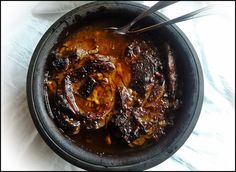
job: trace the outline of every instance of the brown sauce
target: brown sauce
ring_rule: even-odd
[[[177,83],[177,75],[173,58],[173,51],[168,44],[165,48],[163,41],[152,42],[148,35],[117,35],[103,29],[109,26],[115,26],[118,21],[110,20],[98,20],[98,21],[81,26],[71,33],[52,50],[51,56],[52,60],[47,67],[47,74],[45,85],[46,92],[52,113],[57,124],[74,143],[83,148],[92,152],[103,154],[117,154],[126,149],[126,150],[145,145],[150,141],[158,141],[159,137],[165,133],[164,130],[168,125],[172,125],[173,121],[169,119],[168,114],[178,108],[180,102],[176,95]],[[169,59],[171,64],[162,59]]]

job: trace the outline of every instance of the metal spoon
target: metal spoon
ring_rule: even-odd
[[[158,4],[164,1],[160,1],[152,7],[147,11],[141,14],[132,21],[132,22],[125,26],[120,28],[112,27],[104,28],[108,30],[113,30],[114,33],[118,34],[122,34],[139,33],[145,32],[150,30],[160,28],[158,27],[169,25],[180,22],[196,18],[208,15],[209,13],[210,15],[209,10],[213,8],[215,5],[211,5],[186,14],[182,16],[160,23],[144,28],[138,30],[134,30],[130,31],[129,30],[131,27],[133,25],[139,20],[145,17],[151,13],[149,12],[154,12],[154,9],[158,9],[163,8],[176,2],[178,1],[168,1],[173,3],[163,4],[162,4],[159,6]],[[208,10],[208,13],[205,12],[207,12]]]
[[[163,8],[173,4],[179,1],[159,1],[146,11],[142,13],[139,15],[128,24],[124,26],[119,28],[115,27],[109,27],[104,29],[107,30],[112,30],[115,32],[113,33],[122,34],[126,34],[130,31],[128,31],[135,23],[152,13]]]

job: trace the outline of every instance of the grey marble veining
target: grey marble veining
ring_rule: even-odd
[[[191,41],[199,57],[203,69],[204,77],[204,91],[205,93],[203,107],[197,125],[189,138],[181,148],[170,158],[159,165],[148,170],[185,170],[189,171],[204,170],[235,170],[235,61],[235,2],[218,2],[222,7],[218,15],[211,16],[204,18],[189,21],[177,24]],[[2,29],[1,90],[1,107],[2,161],[2,170],[82,170],[65,161],[53,152],[44,142],[35,128],[30,116],[26,99],[26,77],[29,63],[33,52],[41,37],[50,26],[54,22],[67,11],[81,4],[81,2],[71,2],[39,2],[24,2],[17,4],[19,8],[15,8],[13,2],[5,2],[1,7],[3,11],[2,19],[3,23]],[[193,2],[180,2],[160,11],[170,18],[172,18],[210,3],[206,1],[198,2]],[[139,2],[150,6],[156,2],[141,1]],[[33,9],[34,15],[31,14]]]

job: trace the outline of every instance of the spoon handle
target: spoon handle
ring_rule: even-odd
[[[179,1],[160,1],[158,2],[149,9],[146,11],[137,16],[134,20],[127,25],[121,28],[126,30],[128,31],[136,22],[137,22],[143,18],[156,11],[168,6],[173,4]]]
[[[176,23],[192,19],[200,17],[206,16],[210,14],[213,14],[211,10],[209,9],[214,9],[212,8],[216,5],[209,5],[205,7],[192,12],[186,14],[176,18],[160,23],[156,24],[152,26],[146,27],[138,30],[132,31],[128,31],[128,33],[140,33],[154,29],[156,29],[162,26],[170,25]]]

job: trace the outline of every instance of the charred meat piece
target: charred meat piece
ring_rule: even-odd
[[[60,128],[66,133],[70,135],[78,134],[80,130],[81,125],[79,120],[78,118],[78,114],[75,114],[74,108],[72,106],[68,101],[64,95],[63,96],[62,91],[58,90],[55,107],[54,106],[53,113],[55,118]]]
[[[150,63],[152,63],[155,67],[159,69],[159,70],[162,69],[162,64],[160,60],[160,54],[155,45],[151,42],[142,41],[138,40],[135,40],[127,47],[124,53],[125,57],[125,60],[127,64],[130,64],[135,63],[139,60],[146,59],[148,59]],[[151,70],[155,70],[155,68]]]
[[[161,133],[163,133],[163,128],[159,125],[159,121],[161,121],[165,112],[165,109],[168,109],[168,100],[162,99],[165,89],[165,82],[161,83],[156,82],[156,85],[150,88],[151,92],[148,95],[147,99],[143,107],[138,106],[138,107],[134,106],[133,102],[135,101],[135,97],[129,94],[129,93],[125,87],[118,87],[116,95],[116,100],[115,104],[116,110],[111,120],[110,126],[116,133],[115,135],[119,138],[121,138],[131,147],[144,144],[148,139],[155,138]]]
[[[133,115],[132,115],[130,110],[126,110],[124,111],[122,110],[118,113],[114,114],[114,116],[111,121],[112,124],[110,125],[115,128],[115,132],[117,132],[119,137],[123,138],[126,142],[128,144],[132,143],[132,142],[138,138],[143,134],[144,134],[144,131],[141,125],[138,125],[136,120]]]
[[[164,129],[168,122],[168,121],[163,120],[167,117],[165,117],[166,111],[170,108],[168,99],[163,98],[163,92],[160,98],[160,94],[157,94],[153,101],[149,102],[143,107],[137,107],[132,109],[132,114],[136,121],[136,125],[140,126],[140,127],[143,131],[141,135],[130,143],[129,146],[133,147],[134,146],[138,146],[142,145],[147,141],[145,140],[154,139],[158,139],[160,135],[164,135]]]
[[[91,95],[91,94],[93,90],[97,84],[97,83],[92,77],[88,77],[83,85],[80,87],[79,92],[82,97],[86,98]]]
[[[114,104],[114,96],[115,90],[111,87],[109,79],[107,82],[96,82],[95,77],[99,72],[103,79],[103,74],[106,73],[112,72],[115,68],[114,64],[111,62],[111,58],[96,54],[92,54],[94,55],[89,55],[80,60],[79,68],[74,72],[64,72],[69,73],[64,79],[61,85],[62,87],[62,92],[60,95],[60,100],[66,108],[63,108],[69,110],[74,115],[72,115],[80,120],[82,128],[91,129],[97,129],[103,127],[108,121],[109,116]],[[74,80],[76,71],[78,78]],[[73,92],[73,88],[77,90]],[[73,86],[72,85],[72,80],[73,78]]]
[[[109,111],[106,112],[105,110],[101,108],[101,112],[97,111],[97,113],[96,114],[89,112],[83,112],[78,106],[76,102],[76,98],[74,94],[73,93],[73,89],[72,84],[70,80],[70,77],[67,75],[64,80],[63,87],[62,89],[57,89],[57,93],[55,106],[56,110],[54,110],[54,116],[57,120],[58,125],[67,133],[73,135],[71,134],[76,134],[80,131],[78,127],[82,128],[91,129],[96,129],[100,128],[104,126],[106,121],[106,116]]]
[[[131,73],[132,77],[131,78],[130,87],[133,89],[143,97],[145,93],[147,90],[147,85],[153,82],[153,78],[156,71],[157,72],[162,65],[158,57],[159,56],[156,52],[155,48],[150,46],[149,44],[144,41],[135,41],[130,45],[129,45],[125,52],[125,60],[130,66],[131,64]]]
[[[74,94],[73,91],[72,83],[69,76],[67,75],[64,80],[64,85],[62,95],[65,107],[71,111],[73,116],[79,119],[81,123],[81,127],[87,129],[97,129],[102,127],[108,122],[108,118],[110,118],[110,111],[112,110],[114,103],[114,92],[112,88],[109,83],[97,82],[93,77],[89,76],[83,81],[77,81],[82,83],[78,88],[78,94]]]
[[[135,91],[141,95],[144,95],[146,91],[145,86],[150,83],[150,80],[153,75],[154,74],[150,71],[152,70],[154,66],[146,59],[143,59],[139,60],[131,66],[132,75],[130,84],[130,88],[134,89]]]
[[[128,91],[125,87],[119,87],[117,88],[116,97],[116,108],[119,112],[119,110],[123,110],[123,111],[127,109],[128,107],[128,102],[130,101],[131,97]]]
[[[107,72],[112,72],[115,68],[115,66],[108,57],[102,55],[96,54],[95,53],[92,57],[92,58],[89,64],[88,65],[92,68],[94,72],[102,72],[100,73]]]
[[[71,105],[67,100],[65,96],[62,94],[59,95],[59,93],[56,98],[56,102],[57,108],[59,108],[66,113],[71,117],[75,117],[76,115],[75,111],[73,107]]]
[[[157,136],[162,131],[162,127],[159,126],[159,121],[162,120],[165,108],[168,108],[167,103],[162,98],[166,90],[165,87],[165,79],[162,71],[163,67],[158,53],[153,45],[144,41],[135,41],[130,45],[129,45],[125,52],[125,59],[126,63],[130,66],[131,70],[131,81],[129,87],[138,93],[139,97],[141,97],[141,106],[134,106],[136,105],[135,101],[140,100],[137,97],[137,95],[133,97],[130,95],[125,87],[121,88],[118,88],[116,96],[116,112],[113,116],[111,122],[113,127],[117,133],[118,137],[123,138],[129,146],[133,146],[140,145],[144,144],[147,139],[153,138]],[[132,98],[130,101],[130,96]]]
[[[95,130],[105,126],[107,121],[106,122],[107,117],[106,115],[108,114],[103,114],[103,116],[99,117],[92,117],[88,115],[90,114],[82,114],[81,119],[80,117],[82,125],[85,129],[90,130]]]
[[[64,80],[63,87],[62,89],[57,89],[56,103],[55,104],[56,110],[54,110],[54,115],[57,120],[58,124],[65,132],[66,133],[73,135],[71,134],[76,134],[80,131],[78,127],[82,128],[91,129],[96,129],[100,128],[105,125],[106,120],[106,116],[109,111],[105,113],[104,109],[100,109],[104,111],[100,112],[98,111],[96,114],[88,112],[83,112],[77,105],[75,96],[73,93],[73,89],[72,84],[70,80],[70,77],[67,75]]]
[[[115,68],[114,64],[110,61],[110,59],[104,56],[100,55],[92,55],[94,56],[89,56],[91,57],[85,64],[85,65],[78,69],[76,73],[77,73],[77,75],[78,79],[82,79],[89,75],[93,73],[95,73],[102,72],[100,73],[108,72],[112,72]]]
[[[53,65],[57,71],[58,70],[67,69],[67,68],[69,64],[69,59],[68,58],[64,59],[60,58],[58,58],[53,61]]]
[[[130,100],[131,96],[128,91],[125,87],[118,87],[116,95],[116,101],[115,108],[116,106],[116,111],[111,120],[111,125],[118,134],[117,135],[122,138],[129,144],[131,143],[145,133],[143,128],[136,119],[133,115],[132,109],[129,105]]]
[[[161,85],[157,83],[155,83],[147,100],[149,101],[147,102],[151,102],[156,101],[163,96],[165,89],[165,80]]]
[[[60,110],[57,110],[58,111],[54,112],[55,115],[56,113],[55,118],[59,126],[66,134],[73,135],[78,134],[80,130],[81,125],[79,120],[76,120],[72,118],[69,118],[68,115],[67,115]]]
[[[80,68],[76,71],[77,77],[78,79],[82,79],[86,77],[87,76],[92,73],[91,69],[90,71],[88,66],[84,66]]]
[[[70,110],[71,114],[71,117],[76,117],[74,118],[80,119],[82,126],[83,127],[87,129],[96,129],[100,128],[104,126],[106,122],[106,118],[109,112],[112,108],[112,102],[107,103],[106,106],[106,107],[101,108],[95,113],[89,112],[82,112],[77,105],[75,99],[73,92],[72,84],[69,76],[66,76],[65,81],[65,83],[63,95],[60,95],[62,101],[64,101],[60,104],[62,105],[66,108],[63,109],[67,109]],[[85,87],[86,86],[82,87],[80,91],[88,91],[87,93],[83,93],[86,94],[87,94],[92,91],[92,88]],[[96,86],[94,85],[93,85],[96,81],[94,79],[90,78],[92,80],[88,80],[88,82],[92,83],[93,86],[92,87]],[[82,90],[85,89],[89,89],[89,91],[88,90]],[[90,103],[92,102],[88,101],[86,102]],[[89,86],[90,87],[91,87],[91,85]]]
[[[69,65],[70,62],[68,58],[63,58],[60,53],[58,53],[54,51],[51,53],[50,52],[50,56],[49,59],[50,57],[53,61],[52,62],[52,67],[58,71],[62,70],[63,69],[67,69]]]
[[[143,145],[146,141],[147,140],[151,139],[155,139],[157,135],[163,134],[163,127],[165,126],[160,126],[159,123],[162,119],[163,118],[163,114],[162,113],[154,112],[147,110],[144,109],[140,107],[136,107],[138,108],[134,108],[125,110],[121,110],[113,115],[110,125],[116,133],[115,135],[119,138],[122,138],[130,147]]]

